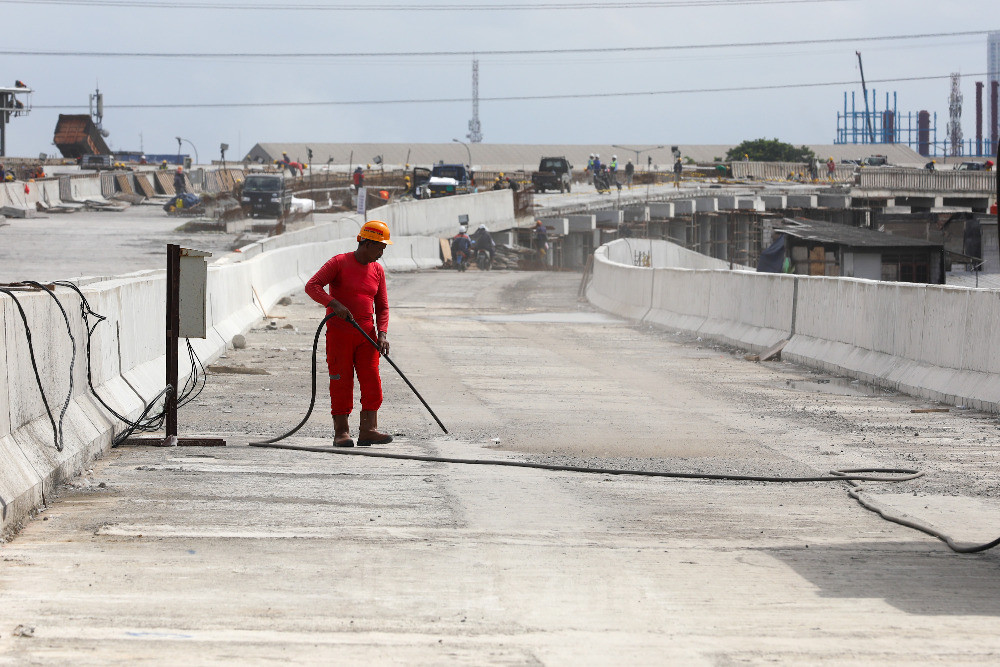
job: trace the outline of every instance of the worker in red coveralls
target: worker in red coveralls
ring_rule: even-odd
[[[387,355],[390,347],[387,337],[389,312],[384,268],[376,262],[391,242],[389,228],[384,222],[373,220],[364,224],[357,237],[358,247],[355,251],[337,255],[328,260],[306,284],[305,291],[314,300],[327,308],[327,312],[336,315],[327,322],[326,348],[330,382],[331,410],[334,423],[334,445],[338,447],[353,447],[348,418],[354,407],[354,377],[356,372],[361,394],[360,426],[357,446],[391,443],[392,436],[378,431],[377,414],[383,399],[379,370],[379,350]],[[348,322],[352,318],[380,346],[378,351]]]

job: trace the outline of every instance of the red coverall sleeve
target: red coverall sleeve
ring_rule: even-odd
[[[384,269],[379,274],[379,284],[374,299],[375,313],[378,332],[387,332],[389,320],[389,310],[386,283]]]
[[[331,295],[326,291],[325,287],[333,282],[339,273],[339,264],[332,258],[325,263],[309,280],[306,284],[305,291],[308,296],[321,305],[326,306],[332,299]]]

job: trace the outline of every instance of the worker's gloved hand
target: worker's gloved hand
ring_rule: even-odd
[[[347,307],[335,300],[331,300],[326,306],[331,309],[334,315],[348,321],[352,320],[351,314]]]
[[[378,345],[380,350],[382,354],[388,356],[389,352],[390,346],[389,342],[387,340],[387,336],[386,332],[379,332],[378,337]]]

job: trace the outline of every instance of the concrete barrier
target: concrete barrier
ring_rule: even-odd
[[[49,295],[43,292],[19,292],[17,296],[30,328],[42,386],[51,409],[57,418],[68,395],[72,351],[77,355],[72,373],[73,384],[64,418],[64,450],[57,451],[49,418],[32,369],[25,328],[13,298],[0,293],[0,412],[0,533],[17,525],[32,509],[44,503],[56,484],[74,475],[107,450],[116,434],[124,427],[91,396],[86,377],[86,332],[79,314],[79,297],[71,289],[56,290],[68,314],[75,343],[71,344],[62,315]],[[91,361],[93,382],[101,397],[115,410],[133,420],[165,385],[164,361],[165,271],[147,271],[127,276],[78,281],[92,308],[108,318],[94,330]],[[356,249],[356,224],[349,220],[298,237],[300,243],[264,248],[239,262],[227,257],[209,267],[207,291],[208,338],[190,341],[205,364],[223,352],[235,334],[245,332],[284,295],[302,290],[306,281],[332,255]],[[408,237],[397,232],[382,261],[388,270],[410,270],[440,265],[438,238]],[[450,231],[458,219],[438,222],[426,215],[403,213],[413,225]],[[481,215],[496,214],[495,225],[504,219],[499,210],[505,198],[491,196],[482,208],[468,208]],[[77,196],[88,196],[98,179],[73,179]],[[453,205],[432,207],[437,216],[454,213]],[[346,238],[315,239],[316,235],[328,235],[347,229]],[[186,359],[178,365],[182,383],[190,371]],[[406,206],[421,207],[428,202],[414,202]],[[512,204],[506,219],[512,218]]]
[[[649,242],[629,239],[602,246],[595,252],[594,273],[586,295],[595,306],[622,316],[692,332],[731,344],[758,350],[787,339],[782,355],[789,360],[934,401],[1000,413],[1000,357],[993,352],[992,333],[1000,328],[1000,291],[846,278],[811,277],[724,270],[677,251],[684,249],[662,241]],[[631,266],[636,244],[645,243],[653,268]]]
[[[958,192],[967,193],[979,193],[987,195],[996,193],[996,171],[971,171],[910,169],[881,167],[860,169],[858,186],[867,189],[898,191]]]

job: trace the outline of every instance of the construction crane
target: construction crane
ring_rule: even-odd
[[[875,136],[871,119],[871,115],[869,109],[869,104],[866,85],[863,70],[862,58],[860,51],[855,51],[858,59],[862,85],[864,98],[865,98],[865,116],[870,138],[870,143],[875,144]]]

